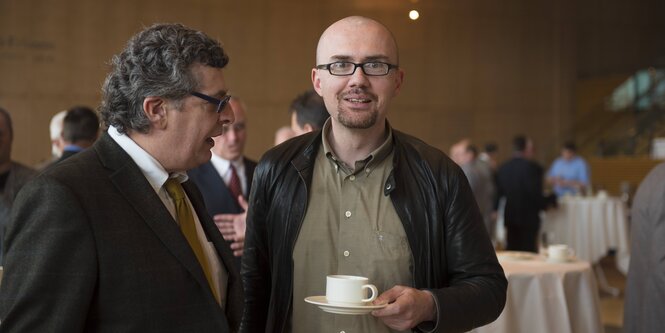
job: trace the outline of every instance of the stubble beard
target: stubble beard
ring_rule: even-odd
[[[353,129],[366,129],[370,128],[376,124],[378,117],[378,110],[375,105],[375,107],[369,110],[355,111],[343,108],[342,106],[342,98],[338,99],[337,115],[337,119],[339,123],[348,128]]]
[[[370,128],[375,125],[378,117],[378,111],[374,109],[357,113],[353,111],[342,109],[344,108],[338,108],[338,113],[337,118],[340,124],[341,124],[348,128],[355,129],[366,129]]]

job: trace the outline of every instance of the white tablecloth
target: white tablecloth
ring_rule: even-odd
[[[521,260],[509,259],[499,253],[499,259],[508,279],[507,301],[504,310],[495,322],[471,331],[477,333],[537,333],[595,333],[604,331],[600,317],[598,291],[594,275],[588,262],[581,261],[562,263],[549,263],[539,256],[532,260]]]
[[[612,249],[616,250],[617,268],[626,275],[629,259],[629,241],[627,221],[627,209],[624,203],[617,198],[609,197],[602,198],[594,197],[564,197],[559,200],[559,207],[548,211],[544,215],[541,233],[545,233],[550,244],[560,243],[568,245],[573,248],[577,257],[583,260],[596,263],[607,254],[608,250]]]

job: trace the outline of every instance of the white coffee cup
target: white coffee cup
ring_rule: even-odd
[[[378,291],[375,285],[369,284],[369,280],[365,277],[345,275],[327,275],[326,294],[326,298],[329,303],[341,305],[362,305],[365,303],[372,302],[378,295]],[[366,298],[366,289],[370,289],[372,293],[370,297]]]
[[[552,260],[559,261],[565,261],[574,255],[572,248],[568,247],[568,245],[564,244],[554,244],[548,246],[547,250],[548,258]]]
[[[602,199],[606,199],[608,198],[608,194],[607,191],[603,190],[599,190],[597,193],[597,198]]]

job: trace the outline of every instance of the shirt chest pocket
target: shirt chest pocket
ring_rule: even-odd
[[[394,260],[399,259],[410,259],[411,255],[409,245],[406,236],[399,235],[382,231],[376,231],[374,237],[374,242],[376,243],[376,247],[380,250],[385,258]]]

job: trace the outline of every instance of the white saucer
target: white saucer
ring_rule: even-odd
[[[576,262],[577,260],[578,259],[574,256],[569,256],[565,258],[553,258],[547,257],[546,260],[547,262],[556,263],[563,263]]]
[[[312,296],[304,298],[304,300],[309,303],[316,305],[324,311],[330,313],[336,314],[357,315],[362,315],[367,314],[374,310],[384,308],[388,304],[374,305],[342,305],[332,304],[328,302],[326,296]]]

